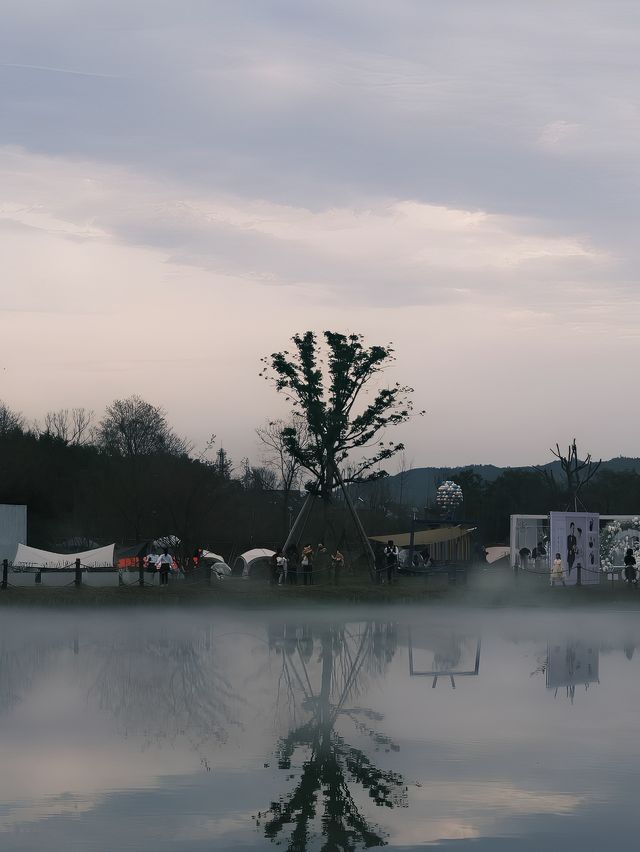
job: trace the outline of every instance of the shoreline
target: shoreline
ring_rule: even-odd
[[[612,588],[610,584],[582,587],[553,588],[541,585],[538,579],[520,576],[517,580],[511,575],[482,575],[473,576],[466,585],[431,585],[418,578],[402,578],[391,587],[370,584],[367,580],[352,579],[338,586],[327,585],[275,587],[258,581],[224,580],[211,586],[198,583],[163,586],[129,586],[112,588],[80,587],[10,587],[0,591],[0,608],[27,607],[49,608],[86,607],[102,607],[123,608],[134,606],[185,606],[197,608],[264,609],[303,607],[327,608],[333,605],[362,607],[379,605],[394,608],[417,605],[427,608],[454,606],[485,608],[564,609],[579,607],[640,609],[640,590],[630,589],[623,584]]]

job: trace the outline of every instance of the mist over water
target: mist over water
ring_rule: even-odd
[[[603,849],[615,838],[615,850],[637,849],[636,773],[640,749],[640,624],[636,613],[399,609],[322,612],[279,610],[258,613],[146,609],[139,611],[4,611],[0,627],[0,843],[2,850],[145,850],[304,849],[417,848],[430,844],[448,849]]]

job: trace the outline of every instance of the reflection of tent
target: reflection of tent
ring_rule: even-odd
[[[42,550],[19,544],[13,563],[14,567],[33,568],[43,568],[52,570],[75,567],[75,562],[78,558],[83,566],[91,568],[106,567],[113,568],[115,544],[83,552],[67,554],[61,554]]]
[[[471,533],[477,528],[461,525],[425,530],[415,530],[413,534],[413,543],[416,550],[428,548],[432,560],[440,560],[463,561],[471,558]],[[397,547],[404,548],[411,546],[411,532],[406,533],[390,534],[379,536],[370,536],[370,540],[385,543],[392,539]]]
[[[257,573],[269,575],[270,567],[270,559],[274,555],[274,551],[266,548],[256,548],[245,552],[236,558],[234,565],[234,574],[240,574],[245,579]]]

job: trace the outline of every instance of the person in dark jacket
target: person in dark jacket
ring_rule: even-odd
[[[296,585],[300,560],[298,549],[294,543],[288,549],[286,555],[288,562],[288,580],[289,584]]]
[[[636,561],[631,548],[628,548],[624,557],[625,573],[625,580],[628,584],[637,586],[637,576]]]
[[[393,540],[389,540],[384,550],[385,562],[386,566],[387,582],[389,585],[393,582],[397,568],[399,557],[399,549],[395,545]]]

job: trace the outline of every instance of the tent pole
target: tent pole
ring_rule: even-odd
[[[283,553],[285,554],[291,545],[295,544],[297,546],[306,526],[314,502],[317,496],[313,493],[309,492],[288,534],[283,547]]]
[[[334,469],[335,477],[341,489],[353,520],[366,552],[368,558],[370,579],[374,582],[376,577],[375,568],[375,555],[370,542],[366,534],[359,517],[352,502],[338,468],[334,464]]]

